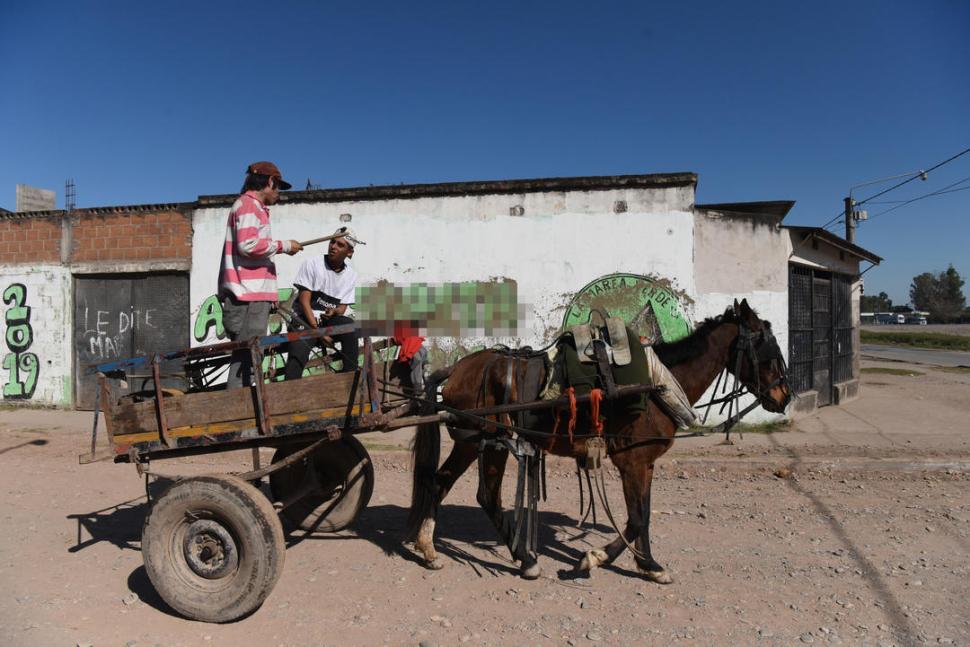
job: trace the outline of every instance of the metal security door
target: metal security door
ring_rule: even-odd
[[[817,393],[817,406],[832,404],[832,322],[832,282],[830,278],[820,276],[817,272],[813,279],[813,385]]]
[[[789,381],[796,395],[813,389],[813,367],[812,286],[812,269],[790,265],[789,289]]]
[[[189,347],[188,275],[183,273],[163,274],[89,275],[76,277],[74,282],[75,296],[74,331],[75,359],[74,363],[75,405],[78,409],[93,409],[97,383],[95,378],[84,374],[88,365],[121,358]],[[129,377],[129,389],[140,391],[149,380],[148,371]],[[181,382],[166,380],[167,386],[184,387]]]
[[[849,276],[838,274],[832,274],[833,300],[833,352],[834,356],[833,365],[833,383],[838,384],[852,379],[854,350],[853,345],[853,325],[851,293],[852,289],[852,280]]]

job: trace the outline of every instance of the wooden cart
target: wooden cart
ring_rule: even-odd
[[[435,412],[416,415],[414,401],[387,387],[388,362],[375,361],[374,345],[365,337],[361,367],[350,373],[324,373],[291,381],[277,382],[271,369],[274,352],[290,341],[349,332],[349,325],[263,337],[247,342],[225,343],[116,361],[91,367],[99,382],[90,453],[80,456],[82,464],[108,458],[131,463],[147,478],[154,474],[153,460],[253,448],[253,469],[245,473],[176,477],[173,484],[152,502],[142,533],[142,550],[147,574],[165,603],[188,618],[212,622],[228,622],[252,612],[268,597],[281,573],[286,551],[281,517],[306,532],[331,532],[347,527],[367,505],[373,489],[374,470],[366,449],[353,435],[439,421],[486,422],[484,417],[554,407],[569,408],[569,398],[496,405],[461,412],[435,404]],[[251,387],[231,390],[208,383],[207,374],[226,365],[232,353],[248,353],[256,370]],[[192,387],[186,391],[166,387],[172,365]],[[613,387],[617,397],[656,390],[650,385]],[[103,410],[108,448],[98,450],[98,409]],[[257,448],[265,446],[277,448],[270,464],[261,467]],[[268,476],[268,497],[260,487]],[[588,401],[590,396],[578,396],[571,402]],[[130,391],[139,378],[143,388]]]
[[[213,622],[231,621],[255,610],[272,590],[283,568],[285,543],[280,514],[293,525],[309,532],[332,532],[347,527],[366,506],[373,490],[374,471],[366,449],[352,434],[386,428],[389,422],[409,411],[408,400],[392,399],[378,388],[377,374],[387,367],[375,359],[370,339],[364,339],[362,367],[350,373],[327,372],[291,381],[273,381],[264,361],[291,340],[349,332],[349,324],[298,333],[273,335],[246,342],[218,344],[100,364],[88,370],[100,380],[90,452],[80,457],[82,464],[108,458],[131,463],[147,478],[154,474],[152,461],[190,455],[253,448],[253,468],[249,473],[180,477],[152,503],[143,529],[142,548],[147,574],[160,595],[171,607],[189,618]],[[226,366],[232,353],[247,352],[252,359],[256,378],[252,387],[229,390],[219,385],[208,385],[206,376]],[[185,391],[168,387],[172,367],[194,387]],[[98,449],[98,408],[104,413],[108,448]],[[267,446],[277,448],[270,465],[261,467],[257,448]],[[267,476],[271,500],[259,488]],[[146,388],[132,393],[129,388],[140,379]]]

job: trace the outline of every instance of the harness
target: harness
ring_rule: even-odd
[[[758,331],[748,328],[736,306],[735,313],[738,321],[739,333],[729,352],[728,366],[733,366],[734,370],[730,372],[735,379],[731,388],[727,393],[728,378],[724,380],[727,369],[718,375],[712,395],[711,400],[696,407],[706,409],[701,422],[705,423],[712,407],[720,403],[719,415],[727,409],[727,419],[709,433],[725,433],[725,440],[730,441],[730,431],[746,415],[759,406],[775,387],[787,384],[787,366],[776,339],[767,323]],[[769,384],[761,386],[759,365],[769,362],[775,363],[779,377]],[[741,382],[741,375],[745,360],[749,361],[747,367],[753,375],[755,386],[754,391]],[[747,392],[756,397],[754,401],[741,411],[739,401]],[[721,387],[723,379],[723,393],[719,398],[717,392]],[[783,406],[791,401],[790,391]]]

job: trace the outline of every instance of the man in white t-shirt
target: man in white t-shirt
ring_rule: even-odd
[[[309,258],[300,267],[294,281],[298,293],[294,308],[295,313],[312,328],[354,323],[353,319],[346,315],[347,308],[354,303],[357,273],[346,261],[352,256],[356,245],[363,243],[349,227],[341,227],[334,233],[342,236],[332,239],[329,243],[327,255]],[[318,343],[314,340],[299,340],[290,343],[285,372],[287,380],[301,377],[313,346]],[[358,333],[356,329],[351,332],[323,339],[338,344],[341,361],[340,372],[349,372],[357,369],[358,357]],[[305,329],[300,323],[290,323],[290,331]]]

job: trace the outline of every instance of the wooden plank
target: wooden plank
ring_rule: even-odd
[[[166,398],[165,405],[166,421],[170,430],[178,428],[241,420],[248,420],[256,427],[254,403],[251,389],[242,388],[226,391],[205,392]],[[273,415],[284,415],[298,412],[346,406],[354,376],[353,372],[337,374],[324,374],[291,381],[265,384],[265,393],[268,399],[273,402]],[[158,433],[155,404],[152,400],[138,403],[124,402],[111,407],[105,406],[105,415],[112,418],[109,427],[113,436],[144,432]]]
[[[243,431],[254,430],[254,436],[258,435],[254,420],[238,420],[201,425],[196,425],[169,429],[169,437],[173,439],[199,437],[210,437],[214,438],[221,435]],[[307,423],[317,420],[342,420],[346,413],[346,409],[342,406],[333,408],[274,416],[273,420],[275,425],[281,425]],[[156,432],[135,432],[117,435],[112,439],[116,445],[115,453],[124,453],[128,450],[120,451],[119,447],[159,440]],[[359,406],[354,406],[350,415],[356,416],[369,412],[366,406],[363,411]]]

